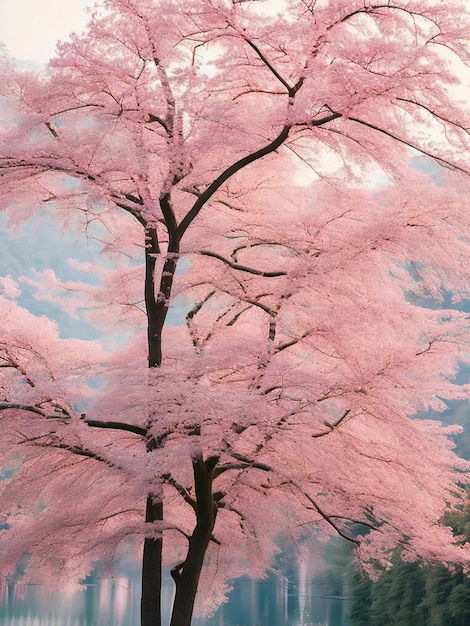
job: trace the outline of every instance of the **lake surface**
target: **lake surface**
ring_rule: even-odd
[[[0,626],[139,626],[140,585],[138,579],[122,577],[88,584],[85,590],[76,592],[70,595],[44,592],[40,587],[28,585],[16,585],[3,590],[0,596]],[[300,584],[281,579],[267,582],[244,580],[236,581],[228,603],[222,606],[213,618],[202,620],[194,620],[194,626],[352,626],[347,616],[347,600],[339,598],[323,597],[329,593],[318,581]],[[173,591],[170,581],[164,587],[164,605],[168,614]]]

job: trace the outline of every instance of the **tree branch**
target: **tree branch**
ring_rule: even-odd
[[[331,423],[324,421],[325,426],[327,426],[328,430],[315,434],[311,435],[313,439],[314,438],[319,438],[329,434],[332,432],[344,421],[351,411],[351,409],[347,409],[344,413],[336,422]]]
[[[461,130],[470,135],[470,131],[469,128],[465,127],[460,124],[442,116],[438,114],[429,107],[417,101],[405,98],[396,97],[396,100],[402,102],[412,104],[421,108],[427,111],[435,118],[440,120]]]
[[[214,479],[222,474],[227,471],[232,470],[258,469],[267,472],[271,472],[272,468],[264,463],[260,463],[245,456],[232,451],[231,456],[240,462],[238,464],[230,463],[225,464],[219,466],[215,468],[213,473]]]
[[[435,155],[412,143],[397,136],[390,132],[364,120],[353,117],[348,117],[349,120],[381,133],[399,142],[400,143],[416,150],[422,154],[431,158],[441,165],[456,170],[460,171],[468,175],[470,174],[470,170],[467,170],[453,163]]]
[[[265,146],[256,151],[251,153],[240,159],[224,170],[207,188],[199,197],[180,223],[178,227],[179,240],[204,206],[220,187],[231,177],[246,166],[273,152],[282,145],[287,138],[291,128],[291,124],[286,124],[282,129],[276,138]]]
[[[293,97],[300,87],[303,81],[299,84],[292,88],[283,77],[279,73],[256,45],[256,44],[246,37],[244,36],[243,38],[248,45],[253,49],[262,62],[276,78],[286,89],[289,97]]]
[[[197,501],[189,495],[189,490],[177,482],[171,475],[172,474],[167,473],[162,476],[162,479],[168,484],[174,487],[176,490],[182,497],[186,503],[190,505],[195,512],[197,508]]]
[[[29,444],[43,448],[52,448],[67,451],[77,456],[80,456],[101,462],[112,468],[123,470],[123,468],[117,465],[108,459],[88,449],[73,445],[67,444],[61,441],[56,437],[50,434],[34,437],[27,437],[23,434],[23,441],[20,441],[19,444]],[[50,441],[41,441],[39,440],[45,437],[50,437]]]
[[[62,412],[54,414],[49,414],[45,411],[33,405],[27,405],[19,403],[9,402],[0,402],[0,410],[15,409],[34,413],[38,415],[47,419],[55,419],[68,417],[68,415]]]
[[[286,276],[287,272],[280,271],[274,272],[267,272],[259,270],[243,265],[231,261],[216,253],[208,251],[199,251],[199,254],[217,259],[221,261],[233,269],[269,278],[272,277]]]
[[[338,535],[350,542],[354,543],[356,545],[360,545],[360,541],[350,536],[343,531],[339,527],[333,520],[333,518],[342,519],[338,516],[331,516],[327,515],[315,501],[311,496],[302,489],[295,483],[291,481],[291,483],[310,503],[321,517],[336,531]]]
[[[108,459],[91,451],[91,450],[77,446],[74,446],[60,442],[61,443],[44,444],[43,447],[51,447],[68,451],[75,455],[81,456],[95,460],[104,463],[110,467],[118,469],[124,469],[116,465]]]
[[[113,429],[131,432],[140,436],[145,437],[148,433],[147,429],[134,425],[126,423],[121,422],[109,421],[89,420],[83,417],[85,423],[89,426],[95,428],[109,429]]]
[[[120,208],[131,214],[145,228],[147,224],[145,219],[141,215],[140,211],[122,200],[121,199],[119,194],[111,194],[111,196],[115,205]],[[126,194],[124,197],[128,200],[132,200],[130,194]],[[144,204],[139,202],[136,204]]]

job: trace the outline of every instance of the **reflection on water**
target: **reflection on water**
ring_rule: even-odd
[[[70,594],[48,593],[35,586],[16,585],[4,589],[0,596],[0,626],[139,626],[140,585],[137,577],[129,578],[122,577],[111,580],[103,580],[88,584],[84,590]],[[347,603],[341,598],[324,597],[325,591],[320,584],[308,581],[300,568],[298,580],[293,584],[282,578],[267,582],[244,580],[236,582],[228,603],[220,608],[217,614],[211,619],[194,621],[195,626],[351,626],[347,616]],[[164,587],[164,623],[168,616],[173,590],[169,580]]]
[[[139,591],[134,582],[126,578],[119,578],[112,581],[103,580],[95,584],[88,584],[84,590],[69,594],[63,593],[49,593],[36,586],[26,585],[16,585],[4,589],[1,595],[0,622],[1,626],[136,626],[139,612]]]
[[[300,580],[294,583],[279,579],[274,582],[266,582],[243,580],[235,582],[233,590],[230,596],[229,602],[221,607],[214,618],[205,620],[194,620],[195,626],[351,626],[348,616],[348,604],[345,598],[327,596],[323,595],[325,590],[315,583]]]

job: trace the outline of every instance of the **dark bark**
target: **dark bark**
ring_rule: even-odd
[[[177,239],[170,236],[170,240],[165,261],[161,274],[159,286],[157,294],[155,273],[156,265],[156,259],[160,252],[155,229],[146,229],[146,250],[145,299],[148,323],[148,361],[149,367],[160,367],[162,362],[162,333],[168,311],[172,287],[178,259],[179,243]]]
[[[193,460],[193,469],[196,498],[196,526],[189,540],[189,546],[185,561],[174,568],[171,573],[176,585],[176,590],[170,626],[190,626],[193,612],[194,604],[204,559],[212,534],[215,523],[218,507],[212,489],[215,467],[219,457],[211,457],[204,461],[201,454]]]
[[[161,561],[162,563],[162,537],[145,537],[144,544],[142,566],[142,585],[141,608],[141,626],[161,626],[161,594],[162,572]],[[146,506],[146,522],[160,521],[163,517],[163,507],[161,495],[148,494]]]
[[[162,333],[168,311],[173,281],[177,266],[179,247],[179,240],[176,234],[176,222],[169,196],[165,195],[159,200],[166,224],[169,238],[166,258],[158,281],[156,274],[157,257],[161,254],[157,229],[145,227],[145,299],[148,327],[148,368],[159,368],[162,362]],[[162,545],[164,540],[161,535],[157,537],[146,537],[144,542],[142,569],[141,626],[161,626]],[[148,493],[145,520],[149,523],[163,520],[163,506],[162,493]],[[147,453],[152,452],[158,445],[154,438],[150,437],[147,440]]]

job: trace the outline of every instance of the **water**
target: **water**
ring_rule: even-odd
[[[214,618],[201,621],[195,619],[195,626],[351,626],[348,616],[348,601],[344,598],[325,595],[321,585],[314,583],[309,583],[305,585],[279,580],[275,582],[264,582],[243,580],[235,583],[229,602],[221,607]]]
[[[123,577],[112,580],[103,580],[88,584],[85,590],[70,594],[46,592],[39,587],[28,585],[16,585],[3,590],[0,597],[0,626],[139,626],[140,594],[138,578]],[[194,626],[352,626],[347,617],[347,602],[341,598],[324,597],[326,589],[318,582],[290,583],[282,578],[267,582],[244,580],[236,581],[228,603],[222,606],[213,618],[202,620],[194,620]],[[163,588],[164,605],[168,614],[173,590],[170,581]]]

